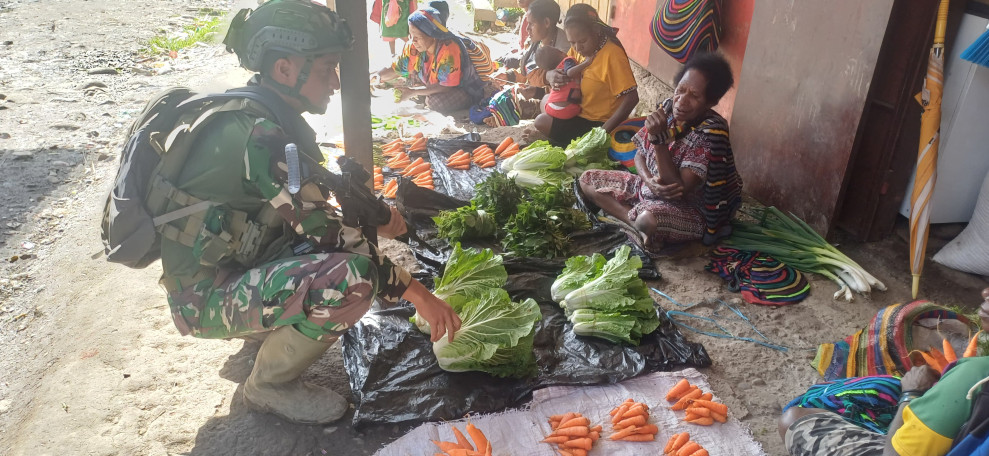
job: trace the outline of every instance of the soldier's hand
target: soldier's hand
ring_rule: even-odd
[[[413,279],[403,297],[414,305],[420,316],[426,320],[430,327],[431,341],[436,343],[446,334],[449,341],[453,340],[455,333],[460,329],[461,320],[451,306],[431,293],[418,281]]]
[[[378,236],[393,239],[398,236],[405,234],[408,230],[405,220],[399,211],[394,207],[390,207],[391,217],[388,224],[378,227]]]

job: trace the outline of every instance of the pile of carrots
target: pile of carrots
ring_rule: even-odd
[[[375,191],[379,191],[383,190],[384,186],[384,178],[381,167],[374,166],[373,171],[373,183]]]
[[[565,414],[551,416],[549,420],[553,432],[543,440],[544,443],[557,444],[560,456],[587,456],[594,443],[599,439],[602,428],[599,424],[591,428],[589,419],[578,413],[570,412]]]
[[[612,417],[612,423],[615,433],[608,437],[612,440],[635,441],[653,441],[658,431],[658,426],[648,423],[649,415],[647,404],[635,402],[630,398],[609,412]]]
[[[513,138],[509,136],[504,139],[494,151],[498,157],[503,159],[508,158],[514,155],[519,152],[519,145],[514,142]]]
[[[495,152],[488,145],[482,145],[475,149],[472,153],[473,156],[472,161],[481,168],[489,168],[495,166]]]
[[[392,199],[396,198],[397,194],[398,184],[398,179],[392,179],[383,187],[381,195],[387,198]]]
[[[452,169],[465,170],[469,169],[471,160],[470,158],[470,154],[466,152],[462,149],[457,151],[457,152],[450,156],[446,163],[447,167]]]
[[[709,452],[699,444],[690,440],[690,434],[685,432],[671,436],[664,449],[664,456],[709,456]]]
[[[473,445],[456,426],[452,427],[457,442],[432,441],[443,453],[434,453],[434,456],[492,456],[492,446],[485,436],[483,432],[469,422],[465,428],[473,441]]]
[[[689,383],[686,379],[682,379],[672,388],[667,393],[666,400],[674,403],[672,410],[677,411],[682,410],[686,411],[685,421],[694,424],[708,426],[716,422],[722,423],[726,422],[728,410],[726,405],[713,401],[712,393],[705,393],[698,387]]]
[[[958,358],[953,347],[947,339],[942,339],[942,350],[932,347],[926,352],[919,350],[915,350],[910,353],[913,364],[917,366],[926,364],[939,373],[943,373],[950,363],[956,362]],[[971,339],[966,349],[963,353],[962,358],[974,357],[977,353],[978,339],[980,333],[976,333]]]
[[[414,183],[418,186],[426,188],[433,189],[432,165],[421,158],[416,158],[405,170],[400,173],[401,176],[412,178]]]
[[[398,154],[391,158],[386,162],[386,166],[394,170],[403,170],[410,166],[412,162],[411,158],[404,152],[399,152]]]

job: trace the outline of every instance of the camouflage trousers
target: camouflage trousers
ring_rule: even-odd
[[[785,446],[791,456],[882,456],[887,437],[845,420],[835,413],[815,413],[800,418],[787,429],[785,436]]]
[[[315,340],[334,340],[357,322],[369,310],[377,291],[377,269],[369,257],[349,253],[326,253],[287,258],[272,262],[227,278],[217,285],[209,278],[181,291],[169,294],[168,298],[174,322],[181,334],[202,338],[221,339],[267,331],[283,325],[292,325],[303,334]]]

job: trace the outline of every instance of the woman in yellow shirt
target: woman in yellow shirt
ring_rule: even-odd
[[[535,128],[550,138],[550,142],[559,146],[566,146],[569,142],[600,125],[609,132],[627,119],[639,100],[636,83],[627,54],[615,34],[615,30],[602,22],[594,8],[584,4],[574,4],[566,13],[564,28],[571,47],[569,54],[580,62],[593,57],[593,62],[583,71],[580,82],[581,96],[581,115],[570,119],[556,119],[543,112],[534,121]],[[546,74],[547,82],[556,87],[564,86],[570,80],[563,71],[553,70]]]

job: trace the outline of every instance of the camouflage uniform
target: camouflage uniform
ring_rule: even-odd
[[[284,162],[284,145],[293,141],[272,121],[235,111],[219,113],[197,140],[176,186],[196,197],[220,203],[218,215],[206,217],[222,223],[224,206],[256,215],[265,205],[272,205],[284,222],[280,228],[288,242],[275,242],[265,247],[253,264],[226,263],[219,269],[200,266],[197,249],[164,239],[162,243],[163,285],[166,289],[174,322],[182,334],[205,338],[226,338],[270,330],[282,325],[292,325],[303,334],[316,340],[336,338],[363,316],[376,296],[387,303],[396,303],[412,280],[408,272],[392,263],[354,227],[345,226],[338,211],[327,202],[330,193],[313,183],[306,183],[294,196],[287,191],[287,167]],[[296,256],[291,248],[304,242],[313,247],[313,254]]]
[[[787,429],[784,440],[786,449],[791,456],[818,456],[822,455],[837,456],[882,456],[886,441],[886,436],[876,433],[845,420],[835,413],[815,413],[800,418]]]

